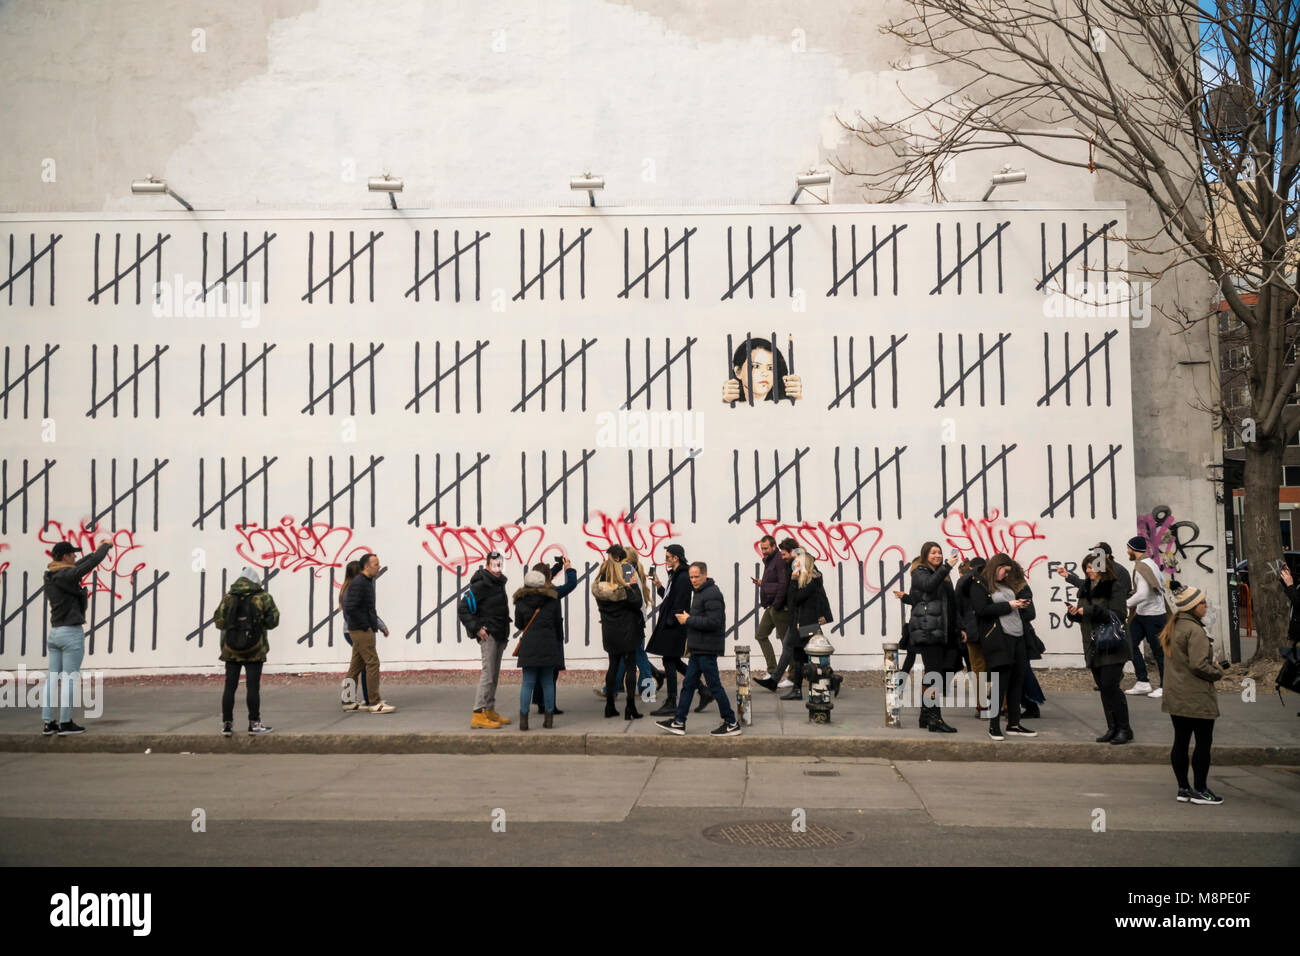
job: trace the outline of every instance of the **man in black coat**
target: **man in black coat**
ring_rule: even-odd
[[[738,736],[741,731],[718,673],[717,658],[725,649],[725,603],[721,591],[707,574],[707,566],[703,561],[690,564],[689,574],[692,590],[690,608],[675,615],[677,621],[687,628],[687,647],[691,655],[675,716],[656,722],[663,730],[679,735],[685,735],[685,722],[696,690],[702,677],[711,695],[718,703],[722,724],[710,733],[715,736]]]
[[[346,678],[355,689],[356,682],[364,669],[366,691],[371,702],[365,709],[376,714],[389,714],[396,710],[395,706],[384,700],[380,693],[380,663],[376,643],[376,630],[388,636],[389,632],[377,614],[374,580],[380,573],[380,562],[375,554],[366,554],[361,557],[361,571],[349,584],[342,597],[342,610],[346,627],[352,643],[352,654]],[[344,695],[344,709],[357,709],[355,692]]]
[[[502,554],[494,551],[487,556],[485,567],[478,570],[472,577],[466,594],[458,604],[458,617],[470,636],[480,643],[482,667],[471,724],[472,728],[496,729],[512,721],[494,710],[502,656],[510,634],[510,614]]]
[[[56,542],[50,553],[51,559],[44,574],[44,591],[49,604],[51,629],[47,642],[49,667],[42,710],[43,735],[73,735],[83,733],[85,728],[72,721],[72,704],[84,655],[85,634],[83,628],[89,593],[81,584],[82,579],[105,558],[111,547],[111,541],[103,541],[93,553],[77,561],[73,556],[81,550],[68,541]]]
[[[665,549],[665,565],[668,569],[667,586],[661,585],[656,578],[651,582],[661,600],[653,632],[647,646],[647,652],[662,656],[666,676],[667,694],[665,701],[651,716],[673,716],[677,710],[678,694],[678,674],[686,674],[687,668],[682,659],[685,655],[687,629],[675,619],[677,614],[688,609],[692,592],[684,549],[678,544],[670,544]]]

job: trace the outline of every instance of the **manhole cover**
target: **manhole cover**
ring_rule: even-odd
[[[704,829],[703,834],[707,840],[723,845],[762,848],[789,849],[825,849],[851,845],[859,839],[855,834],[838,831],[827,826],[815,823],[807,823],[804,832],[793,832],[790,821],[758,822],[720,824]]]
[[[804,775],[815,777],[840,777],[840,771],[834,770],[810,770],[804,771]]]

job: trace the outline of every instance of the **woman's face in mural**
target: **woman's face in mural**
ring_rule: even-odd
[[[747,363],[735,367],[736,376],[741,384],[742,391],[749,386],[750,376],[752,374],[753,397],[755,401],[764,401],[774,385],[774,364],[771,352],[765,349],[754,348]]]

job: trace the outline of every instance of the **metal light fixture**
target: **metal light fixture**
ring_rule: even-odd
[[[591,207],[595,207],[595,190],[604,190],[605,182],[602,176],[595,176],[588,170],[582,176],[570,178],[570,189],[577,191],[587,191]]]
[[[1003,166],[999,172],[993,175],[989,186],[981,201],[987,201],[995,189],[999,186],[1026,182],[1027,178],[1026,170],[1013,170],[1009,164]]]
[[[827,185],[831,182],[831,173],[827,171],[820,171],[810,167],[807,173],[796,175],[796,190],[789,204],[795,204],[801,194],[812,186]],[[812,192],[813,197],[824,203],[829,203],[829,191],[827,199],[822,199]]]
[[[372,192],[386,192],[389,197],[392,209],[398,209],[394,194],[403,190],[404,183],[402,179],[391,177],[386,171],[382,177],[373,177],[368,180],[368,189]]]
[[[169,188],[165,181],[158,180],[151,175],[144,179],[132,181],[131,186],[133,194],[166,194],[177,200],[187,211],[194,211],[192,205]]]

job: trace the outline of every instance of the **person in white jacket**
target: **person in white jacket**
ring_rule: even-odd
[[[1142,536],[1135,536],[1127,542],[1128,558],[1135,564],[1132,576],[1133,590],[1126,602],[1128,608],[1133,664],[1137,682],[1125,693],[1129,695],[1145,695],[1155,698],[1163,697],[1164,669],[1164,655],[1159,636],[1166,622],[1167,610],[1163,582],[1163,573],[1156,561],[1147,554],[1147,540]],[[1156,661],[1162,687],[1152,690],[1141,645],[1145,639]]]

